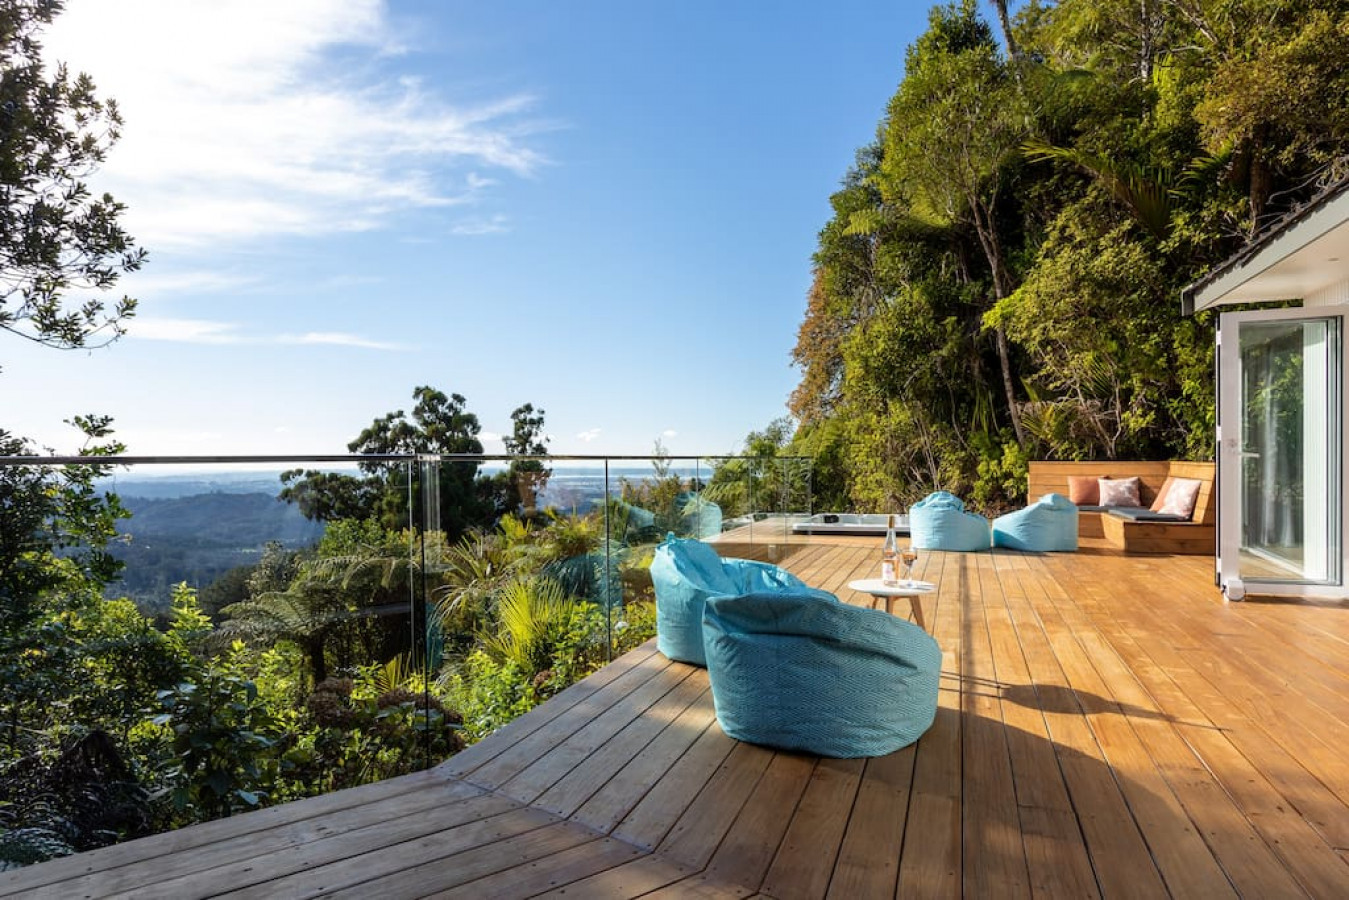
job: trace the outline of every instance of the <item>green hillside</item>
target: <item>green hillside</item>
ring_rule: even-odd
[[[130,596],[145,612],[154,613],[168,608],[172,586],[184,581],[198,589],[206,587],[231,568],[256,563],[266,543],[274,541],[292,549],[311,545],[321,537],[324,525],[305,519],[296,507],[265,493],[210,493],[168,499],[121,497],[132,517],[118,523],[119,540],[111,545],[112,553],[126,564],[121,581],[109,587],[109,594]]]

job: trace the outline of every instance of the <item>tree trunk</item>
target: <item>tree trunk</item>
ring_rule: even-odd
[[[1269,167],[1264,158],[1265,128],[1261,126],[1256,129],[1251,141],[1249,172],[1248,200],[1251,217],[1250,238],[1260,233],[1263,225],[1262,220],[1271,191],[1273,178]]]
[[[995,331],[997,345],[1004,389],[1014,430],[1018,443],[1023,449],[1026,445],[1026,439],[1015,395],[1013,376],[1011,370],[1008,343],[1004,329],[999,325]]]
[[[1003,35],[1009,59],[1020,59],[1020,51],[1014,39],[1009,17],[1007,0],[993,0],[993,4],[996,9],[1000,25]]]
[[[992,212],[984,207],[977,197],[970,197],[970,203],[977,235],[992,272],[995,302],[1003,299],[1010,294],[1007,274],[1002,256]],[[1019,411],[1011,368],[1009,348],[1004,329],[999,325],[995,331],[996,343],[1000,364],[1004,391],[1010,417],[1018,444],[1024,449],[1027,443]]]
[[[311,675],[314,681],[311,690],[327,679],[326,660],[324,642],[321,637],[317,639],[306,642],[305,651],[310,663]]]

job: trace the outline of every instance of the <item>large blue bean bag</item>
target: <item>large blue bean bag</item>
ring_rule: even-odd
[[[911,506],[909,512],[911,542],[915,548],[948,551],[974,551],[988,549],[991,545],[990,522],[983,516],[965,511],[963,501],[946,491],[937,491]]]
[[[1068,498],[1056,493],[1050,493],[1026,508],[997,517],[992,524],[993,542],[995,546],[1031,552],[1074,551],[1078,549],[1078,508]]]
[[[800,590],[805,584],[789,573],[773,565],[740,559],[723,559],[708,545],[697,540],[669,538],[656,549],[650,569],[657,605],[657,648],[669,658],[702,666],[706,665],[702,625],[704,606],[710,597],[742,594],[756,591],[765,592]]]
[[[709,599],[703,621],[708,670],[717,718],[726,734],[739,740],[823,756],[849,758],[884,755],[915,742],[932,724],[937,709],[941,651],[933,638],[917,626],[881,611],[841,603],[831,594],[809,588],[789,594],[754,593]]]

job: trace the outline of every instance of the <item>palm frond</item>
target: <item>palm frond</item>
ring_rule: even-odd
[[[497,629],[491,634],[483,635],[484,647],[489,654],[501,660],[513,662],[526,672],[536,673],[548,665],[552,647],[559,630],[570,618],[577,604],[556,581],[541,577],[515,579],[504,586],[497,600]]]
[[[1106,188],[1114,199],[1128,209],[1137,221],[1159,239],[1165,238],[1169,230],[1173,203],[1176,193],[1173,187],[1174,177],[1169,170],[1158,168],[1145,168],[1129,161],[1112,159],[1073,148],[1058,147],[1042,140],[1032,140],[1023,145],[1023,153],[1030,161],[1057,161],[1069,163],[1083,170]]]

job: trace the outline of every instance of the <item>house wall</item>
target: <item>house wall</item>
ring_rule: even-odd
[[[1304,299],[1304,305],[1310,307],[1340,305],[1349,305],[1349,272],[1346,272],[1341,280],[1311,294]]]

